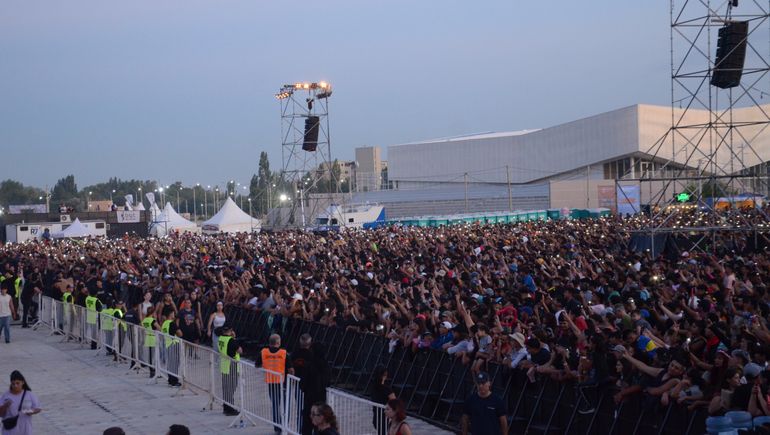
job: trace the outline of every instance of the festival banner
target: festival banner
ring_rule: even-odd
[[[637,214],[640,210],[640,187],[637,185],[629,185],[627,186],[617,185],[617,210],[619,214]]]
[[[118,223],[136,223],[140,222],[141,212],[134,210],[128,211],[124,210],[120,210],[116,212],[117,214],[117,219]]]

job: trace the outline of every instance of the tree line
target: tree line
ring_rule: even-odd
[[[245,211],[257,216],[265,214],[268,208],[276,207],[282,194],[291,194],[295,187],[284,178],[280,172],[271,170],[267,152],[261,152],[257,171],[247,185],[228,180],[223,186],[215,185],[200,185],[184,186],[180,180],[165,186],[152,180],[122,179],[113,176],[106,181],[78,188],[74,175],[71,174],[59,179],[50,191],[9,179],[0,182],[0,207],[6,211],[9,205],[50,204],[50,211],[56,211],[61,204],[78,211],[87,211],[89,201],[110,201],[122,208],[126,202],[125,196],[131,194],[134,198],[134,204],[141,200],[147,208],[149,204],[145,196],[151,191],[161,209],[166,202],[170,202],[178,212],[210,216],[214,214],[229,195]],[[321,177],[314,185],[311,181],[313,174],[307,173],[297,182],[304,184],[310,193],[348,192],[349,186],[347,179],[344,183],[338,182],[340,171],[339,163],[335,160],[332,166],[332,176]]]

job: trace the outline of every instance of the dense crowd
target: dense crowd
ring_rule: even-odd
[[[706,251],[669,249],[654,259],[650,252],[629,250],[630,231],[643,225],[643,218],[612,217],[593,220],[570,220],[497,225],[464,225],[434,228],[387,228],[324,233],[292,232],[207,236],[184,234],[161,239],[70,240],[7,245],[0,249],[0,265],[9,294],[31,301],[38,291],[58,299],[71,290],[77,304],[84,305],[86,295],[97,295],[104,305],[119,301],[141,318],[175,311],[183,337],[194,342],[216,342],[215,331],[227,322],[222,306],[235,305],[270,313],[271,318],[296,317],[388,337],[391,351],[400,346],[416,352],[428,348],[452,354],[478,375],[493,361],[523,372],[533,383],[540,376],[591,386],[616,388],[616,403],[642,393],[646,402],[707,408],[712,415],[741,409],[756,415],[770,415],[770,371],[765,371],[770,354],[769,303],[770,256],[751,233],[728,231],[711,235]],[[760,213],[730,216],[730,220],[759,223]],[[696,210],[683,218],[690,224],[699,222]],[[591,398],[586,398],[582,411],[591,411]]]

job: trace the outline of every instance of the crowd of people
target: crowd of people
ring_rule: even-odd
[[[735,409],[770,416],[770,371],[765,370],[770,353],[769,303],[770,257],[753,233],[730,231],[712,234],[705,250],[678,251],[669,248],[663,255],[629,249],[630,231],[644,226],[644,217],[587,219],[488,225],[464,225],[429,228],[390,227],[364,231],[351,230],[321,234],[300,231],[210,236],[183,234],[160,239],[138,238],[46,241],[6,245],[0,251],[1,286],[16,299],[32,300],[38,291],[60,300],[69,291],[80,306],[89,295],[96,295],[105,306],[120,302],[141,322],[144,317],[175,312],[182,338],[217,346],[217,330],[228,322],[223,307],[233,305],[268,313],[272,322],[294,317],[388,337],[391,351],[398,347],[445,352],[467,364],[474,376],[483,375],[492,361],[523,373],[534,383],[539,376],[591,386],[615,388],[616,404],[640,394],[649,405],[674,403],[718,415]],[[760,214],[749,213],[729,218],[757,224]],[[674,220],[699,221],[697,209]],[[593,401],[586,395],[580,412],[593,412]],[[35,315],[33,306],[21,316],[25,322]]]

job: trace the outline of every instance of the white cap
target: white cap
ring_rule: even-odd
[[[303,300],[303,296],[301,294],[297,293],[295,293],[292,297],[292,299],[297,300]]]
[[[353,286],[357,286],[358,284],[358,283],[357,279],[351,279],[350,281]]]

